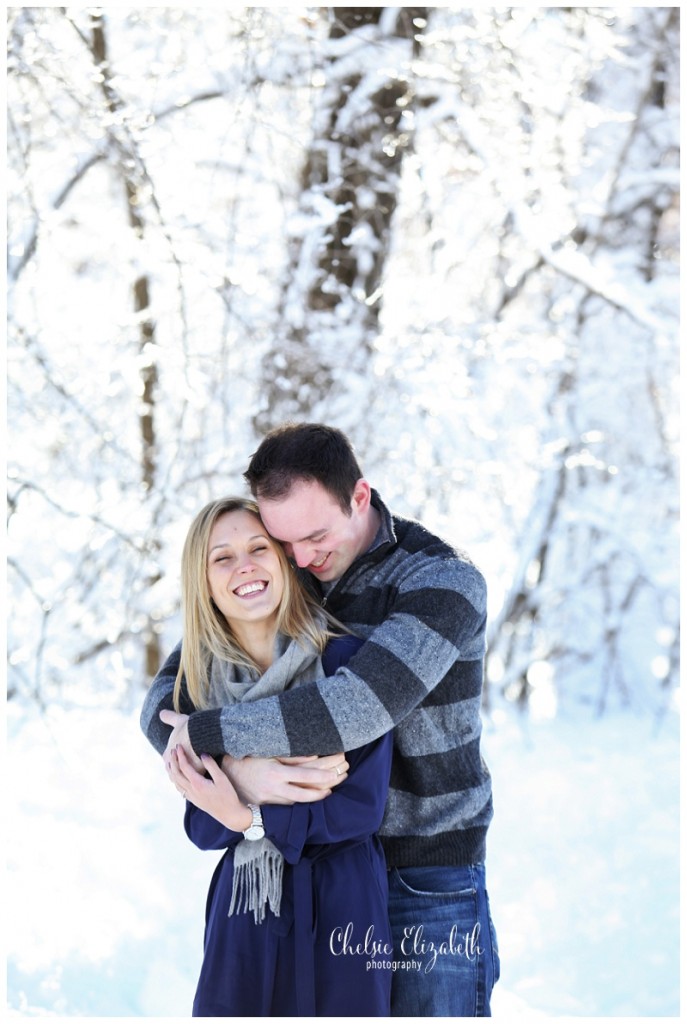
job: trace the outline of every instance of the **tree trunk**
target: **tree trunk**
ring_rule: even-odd
[[[316,111],[314,139],[304,165],[298,223],[307,226],[290,236],[291,261],[281,304],[279,331],[264,361],[264,405],[254,423],[259,434],[288,419],[321,418],[332,414],[332,402],[348,399],[347,381],[353,376],[365,379],[383,301],[383,278],[394,212],[397,206],[403,158],[412,143],[412,106],[414,94],[411,60],[418,50],[417,33],[426,18],[427,8],[327,8],[332,19],[325,68],[326,81]]]
[[[145,495],[151,496],[156,482],[156,448],[155,415],[156,388],[158,377],[154,353],[155,337],[155,323],[147,313],[150,308],[150,278],[145,274],[138,277],[133,284],[133,306],[139,327],[138,349],[140,360],[141,390],[139,418],[139,431],[141,443],[141,478]],[[91,15],[93,59],[101,75],[101,86],[111,113],[116,113],[119,102],[111,86],[104,21],[102,13],[98,12]],[[129,152],[118,164],[124,187],[129,223],[138,238],[144,240],[145,224],[139,204],[140,185],[135,172],[136,163]],[[148,619],[143,633],[145,670],[147,676],[152,679],[160,668],[161,658],[159,640],[153,621]],[[146,586],[152,586],[160,580],[160,574],[156,569],[147,577]],[[151,541],[150,560],[154,565],[159,546],[155,540]]]

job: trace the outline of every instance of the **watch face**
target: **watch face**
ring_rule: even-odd
[[[264,827],[257,825],[251,825],[244,833],[244,837],[249,840],[257,840],[263,838],[265,834]]]

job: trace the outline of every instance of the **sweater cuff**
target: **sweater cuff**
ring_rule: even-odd
[[[205,711],[195,712],[189,717],[188,724],[189,735],[192,748],[197,755],[207,754],[212,756],[228,753],[224,748],[224,744],[221,727],[221,709],[210,709]]]

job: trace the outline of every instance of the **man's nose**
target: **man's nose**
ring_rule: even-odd
[[[300,568],[304,568],[312,561],[312,551],[310,545],[294,544],[290,545],[291,548],[290,555],[296,562],[296,563]]]

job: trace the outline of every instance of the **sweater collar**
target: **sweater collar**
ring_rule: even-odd
[[[397,539],[391,513],[382,500],[378,492],[373,487],[371,490],[371,504],[380,513],[380,525],[373,541],[369,548],[359,557],[364,557],[375,552],[382,547],[385,551],[388,547],[397,544]]]

